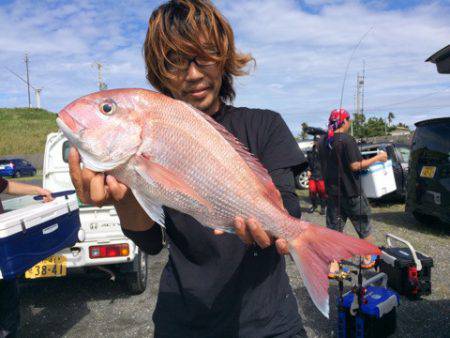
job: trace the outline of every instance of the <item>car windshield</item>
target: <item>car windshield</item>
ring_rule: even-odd
[[[0,160],[0,165],[8,165],[12,162],[10,160]]]
[[[450,138],[447,136],[450,135],[450,123],[445,121],[444,122],[427,124],[422,126],[419,126],[416,130],[414,138],[413,147],[414,150],[418,150],[422,149],[426,153],[425,156],[427,157],[434,158],[440,160],[444,162],[450,162]]]
[[[409,162],[410,154],[410,149],[407,147],[398,147],[398,149],[401,155],[401,162],[403,163],[407,163]]]

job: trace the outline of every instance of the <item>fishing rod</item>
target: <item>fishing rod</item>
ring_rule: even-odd
[[[364,39],[373,28],[373,26],[372,26],[363,34],[357,43],[354,47],[351,54],[345,69],[344,77],[342,86],[340,100],[339,109],[343,108],[342,107],[343,96],[345,87],[346,80],[348,72],[349,67],[356,51]]]

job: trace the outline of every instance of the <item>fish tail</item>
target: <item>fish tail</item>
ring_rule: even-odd
[[[381,254],[378,247],[364,240],[352,237],[324,227],[309,224],[301,227],[305,230],[294,239],[288,241],[289,247],[289,251],[299,271],[303,281],[314,303],[324,316],[328,318],[329,313],[328,278],[329,268],[329,264],[334,260],[348,259],[356,255]]]

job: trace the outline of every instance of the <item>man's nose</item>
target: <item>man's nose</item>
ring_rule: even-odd
[[[186,79],[188,81],[195,81],[202,78],[204,75],[199,68],[195,62],[190,62],[188,69],[187,68]]]

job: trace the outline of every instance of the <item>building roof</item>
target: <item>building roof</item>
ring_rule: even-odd
[[[447,45],[447,46],[438,51],[425,60],[425,62],[430,62],[435,63],[437,67],[437,71],[440,73],[446,74],[450,74],[450,45]]]

